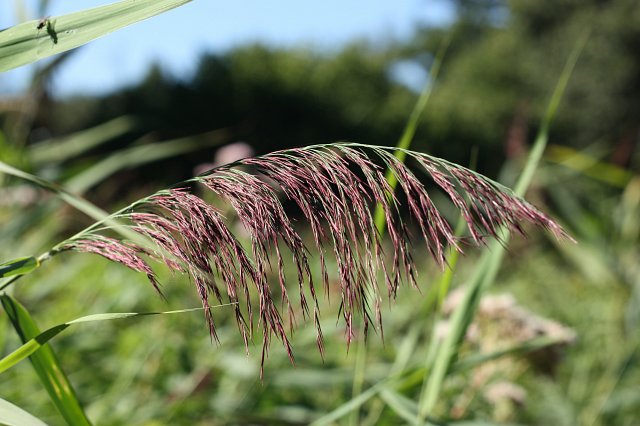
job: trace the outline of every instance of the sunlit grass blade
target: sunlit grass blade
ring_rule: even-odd
[[[72,325],[81,323],[90,322],[115,320],[145,316],[174,314],[201,311],[205,308],[193,308],[161,312],[125,313],[109,313],[95,314],[81,317],[52,327],[44,331],[33,337],[13,352],[0,360],[0,373],[4,372],[35,352],[43,348],[53,338]],[[231,306],[232,304],[212,306],[213,307]]]
[[[482,256],[472,279],[461,302],[452,315],[450,331],[439,346],[433,369],[420,397],[419,408],[419,416],[422,420],[431,414],[439,396],[445,378],[455,357],[459,345],[474,315],[482,293],[495,279],[505,253],[504,248],[508,241],[510,234],[504,228],[499,239],[491,243],[489,248]],[[549,129],[577,61],[588,38],[586,31],[578,40],[566,63],[552,95],[538,133],[524,168],[516,184],[514,192],[519,196],[523,196],[530,184],[534,173],[541,159],[547,144]]]
[[[48,426],[44,422],[13,404],[1,398],[0,399],[0,424],[11,426]]]
[[[80,46],[90,41],[127,26],[187,3],[191,0],[126,0],[112,4],[56,17],[51,17],[25,22],[0,32],[0,71],[6,71]],[[169,37],[170,29],[164,28],[165,37]]]
[[[23,257],[0,264],[0,278],[2,278],[17,275],[22,275],[30,272],[38,267],[39,263],[37,259],[33,257]]]
[[[32,353],[30,359],[35,371],[54,404],[67,423],[74,426],[79,425],[91,425],[84,412],[68,379],[62,369],[51,347],[46,343],[36,352]],[[6,294],[0,296],[0,300],[13,326],[23,343],[25,343],[40,334],[40,330],[26,309],[12,297]]]
[[[602,160],[584,151],[577,150],[570,147],[555,145],[550,145],[545,157],[547,161],[557,164],[596,180],[606,183],[619,188],[624,188],[633,177],[633,172],[614,164]]]
[[[460,252],[450,247],[450,252],[447,260],[445,269],[436,285],[434,285],[424,302],[421,311],[424,312],[429,312],[435,303],[438,308],[442,306],[452,284],[458,261],[460,256]],[[439,349],[439,337],[436,331],[436,327],[442,316],[438,309],[434,317],[434,323],[429,342],[428,350],[423,362],[424,367],[423,372],[423,391],[422,389],[420,400],[424,391],[424,387],[428,382],[428,378],[433,368],[433,364]],[[458,237],[462,235],[466,227],[466,223],[462,217],[460,217],[454,234]],[[425,419],[419,417],[419,421]]]
[[[51,162],[56,163],[66,161],[108,142],[135,129],[139,122],[135,118],[128,116],[122,116],[91,128],[80,131],[62,138],[56,138],[37,143],[29,147],[27,155],[33,164],[39,164]]]

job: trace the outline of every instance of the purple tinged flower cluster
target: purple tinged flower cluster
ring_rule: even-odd
[[[255,316],[263,337],[263,365],[273,335],[283,343],[292,361],[293,356],[282,312],[286,312],[291,328],[296,320],[285,273],[285,259],[292,258],[297,270],[299,304],[304,318],[312,314],[317,330],[317,343],[322,354],[324,349],[319,313],[318,296],[308,257],[310,252],[283,206],[281,197],[297,205],[313,236],[313,253],[317,254],[321,270],[319,278],[325,293],[329,293],[330,282],[327,261],[330,256],[336,264],[342,314],[348,343],[354,336],[354,314],[362,314],[365,331],[373,321],[381,331],[379,273],[383,274],[388,298],[394,298],[401,282],[405,280],[416,286],[416,269],[412,256],[409,230],[400,211],[400,198],[434,260],[444,268],[447,246],[462,252],[462,243],[435,205],[424,182],[415,175],[424,174],[446,194],[465,220],[473,243],[483,245],[488,237],[498,237],[504,228],[523,234],[522,223],[526,222],[546,228],[559,237],[566,237],[564,231],[546,215],[505,188],[470,170],[424,154],[407,151],[407,155],[417,165],[411,170],[393,155],[393,149],[350,144],[333,144],[275,152],[261,157],[245,159],[213,170],[194,179],[232,206],[251,240],[250,254],[242,245],[219,210],[185,188],[160,191],[128,214],[132,229],[154,241],[157,251],[94,233],[73,239],[63,248],[98,254],[147,275],[155,288],[159,290],[157,279],[146,258],[161,261],[176,273],[187,273],[193,281],[204,308],[211,335],[217,339],[215,324],[211,315],[211,295],[221,302],[234,302],[236,319],[246,346],[252,338]],[[390,241],[386,253],[371,212],[377,204],[382,206],[386,220],[386,233]],[[387,167],[396,176],[402,197],[394,193],[384,177]],[[251,301],[251,292],[257,292],[257,312]],[[275,293],[279,294],[281,308],[277,306]],[[368,312],[371,301],[375,312]]]

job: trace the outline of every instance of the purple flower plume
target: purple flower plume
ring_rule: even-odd
[[[173,271],[190,275],[203,305],[211,334],[217,340],[215,325],[210,311],[212,295],[220,302],[234,302],[236,319],[246,346],[251,338],[256,318],[263,337],[263,364],[273,335],[283,343],[292,361],[293,357],[282,314],[286,314],[291,328],[296,320],[285,273],[285,260],[292,259],[297,271],[299,305],[304,318],[312,314],[316,326],[318,348],[323,352],[316,283],[328,294],[330,281],[326,261],[331,257],[337,266],[341,308],[348,343],[354,336],[354,314],[362,313],[365,331],[372,321],[368,298],[373,298],[376,325],[381,329],[378,273],[385,278],[387,297],[394,298],[401,281],[405,280],[416,287],[416,273],[408,227],[400,214],[403,207],[435,261],[444,268],[447,245],[461,252],[465,240],[481,246],[490,237],[498,237],[504,228],[523,234],[523,222],[546,228],[558,237],[567,237],[563,230],[546,215],[502,186],[468,169],[421,153],[405,151],[416,165],[411,170],[393,155],[393,149],[353,144],[332,144],[275,152],[261,157],[245,159],[213,170],[192,180],[220,197],[233,208],[250,238],[250,248],[245,248],[231,231],[221,212],[186,188],[165,190],[138,202],[124,214],[133,230],[151,240],[156,245],[154,249],[104,236],[94,230],[72,239],[61,248],[96,253],[147,275],[156,289],[160,287],[147,259],[163,262]],[[424,182],[425,176],[449,198],[466,222],[471,239],[456,238],[450,225],[436,207]],[[296,205],[311,231],[314,248],[309,250],[284,208],[282,198]],[[372,210],[378,203],[383,207],[389,244],[383,249],[382,238],[376,228]],[[320,277],[312,276],[308,253],[317,254],[320,266]],[[398,180],[398,193],[394,194],[384,177],[387,167]],[[257,292],[258,307],[252,306],[250,292]]]

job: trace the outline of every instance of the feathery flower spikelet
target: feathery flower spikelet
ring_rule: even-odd
[[[423,182],[406,166],[393,155],[394,149],[345,143],[323,145],[279,151],[261,157],[249,158],[214,169],[187,182],[197,182],[229,203],[251,238],[251,253],[247,252],[230,230],[221,212],[185,187],[161,191],[135,204],[117,217],[129,219],[133,230],[154,242],[155,250],[103,236],[94,228],[64,243],[59,249],[96,253],[147,275],[155,288],[160,290],[155,275],[145,258],[163,262],[174,271],[187,274],[192,278],[204,308],[211,335],[217,340],[209,296],[234,303],[237,322],[246,346],[252,336],[254,311],[250,297],[251,287],[258,295],[257,319],[263,333],[262,358],[263,364],[273,334],[283,343],[292,361],[293,356],[281,314],[275,302],[269,276],[274,258],[281,298],[292,324],[295,320],[285,280],[283,247],[289,251],[297,268],[298,289],[302,311],[306,317],[312,308],[319,350],[323,352],[317,292],[303,241],[283,207],[280,196],[297,205],[311,230],[321,269],[320,281],[327,293],[329,284],[326,260],[330,249],[338,270],[342,315],[346,324],[347,342],[353,338],[355,313],[362,313],[365,331],[372,320],[368,308],[368,298],[373,293],[376,322],[381,327],[377,273],[382,270],[389,298],[394,298],[401,281],[405,279],[416,287],[416,272],[410,248],[409,232],[400,214],[400,202],[385,179],[385,168],[390,169],[397,179],[409,214],[419,230],[430,254],[442,268],[445,263],[445,247],[450,246],[462,253],[461,243],[434,204]],[[472,244],[483,245],[487,237],[498,237],[503,227],[523,234],[521,223],[526,222],[546,228],[558,237],[567,237],[563,230],[546,215],[502,186],[466,168],[422,153],[406,151],[407,155],[449,198],[467,223]],[[386,220],[386,231],[391,242],[389,255],[384,253],[371,210],[377,204],[382,205]],[[243,309],[247,312],[248,324],[244,317]]]

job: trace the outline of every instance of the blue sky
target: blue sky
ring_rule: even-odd
[[[171,11],[106,36],[80,49],[64,66],[54,80],[53,92],[60,95],[84,92],[103,92],[135,81],[143,76],[150,62],[157,61],[174,74],[183,75],[192,71],[200,54],[207,51],[221,52],[239,45],[259,41],[275,46],[305,45],[321,49],[336,49],[354,39],[366,39],[376,43],[384,43],[409,37],[418,23],[436,25],[449,21],[453,18],[453,11],[446,0],[337,0],[312,1],[288,0],[239,0],[233,1],[196,0]],[[0,92],[16,92],[24,85],[30,69],[25,67],[0,75]],[[85,0],[81,2],[66,0],[52,0],[48,14],[54,16],[78,10],[79,3],[85,8],[111,3],[103,0]],[[0,1],[0,27],[4,28],[26,18],[38,19],[34,6],[21,17],[16,17],[15,2]],[[36,4],[35,0],[26,0],[27,6]]]

